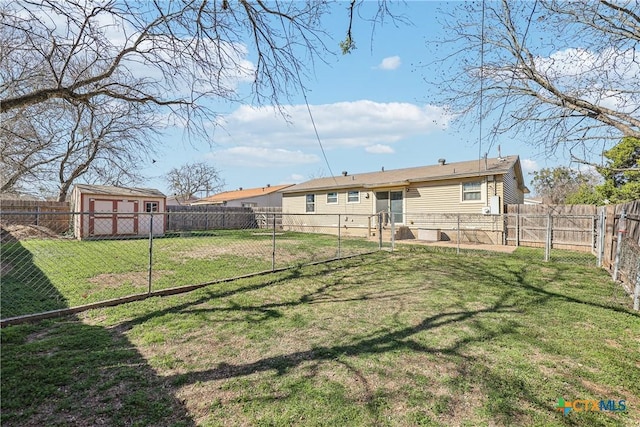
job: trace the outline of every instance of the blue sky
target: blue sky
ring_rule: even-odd
[[[326,163],[316,136],[302,94],[297,95],[284,107],[289,122],[271,108],[246,105],[221,105],[216,107],[221,113],[213,144],[186,142],[179,130],[164,135],[165,145],[152,164],[142,171],[150,178],[143,185],[158,188],[170,195],[161,176],[172,168],[188,162],[205,161],[216,167],[225,182],[225,190],[301,182],[322,176],[338,175],[343,171],[354,173],[436,164],[439,157],[451,162],[476,159],[489,148],[479,146],[478,127],[461,129],[451,121],[443,107],[427,104],[427,91],[432,90],[422,79],[431,70],[415,65],[428,59],[427,41],[435,39],[442,30],[436,20],[437,9],[453,7],[452,2],[409,2],[394,9],[412,19],[413,25],[395,24],[389,21],[377,26],[373,35],[370,24],[361,20],[354,21],[354,37],[358,48],[349,55],[327,55],[324,62],[317,61],[305,80],[307,98],[327,159]],[[550,159],[523,141],[509,138],[493,144],[488,157],[498,156],[497,145],[501,146],[501,155],[520,155],[527,182],[533,170],[567,162],[560,158]],[[344,36],[347,23],[346,2],[325,20],[327,32],[333,39],[326,42],[338,52],[338,43]],[[376,1],[364,7],[376,7]]]

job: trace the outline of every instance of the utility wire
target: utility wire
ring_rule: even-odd
[[[478,157],[479,161],[478,166],[479,171],[481,170],[482,150],[482,133],[483,115],[484,81],[484,52],[485,30],[485,0],[483,0],[482,3],[481,31],[481,46],[480,83],[479,115],[479,153]]]
[[[308,114],[312,124],[315,136],[328,169],[330,174],[333,179],[335,184],[338,184],[335,176],[332,170],[322,143],[308,100],[306,92],[301,79],[298,65],[294,60],[293,65],[300,88],[301,92],[303,96]],[[279,13],[279,15],[284,34],[287,34],[283,18],[282,13]],[[291,43],[287,43],[287,47],[292,58],[294,57],[291,47]],[[276,3],[278,8],[279,11],[279,5],[280,4]]]

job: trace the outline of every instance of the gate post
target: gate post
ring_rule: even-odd
[[[153,213],[150,213],[149,242],[149,252],[148,275],[148,293],[150,294],[152,290],[152,280],[153,258],[153,217],[154,217]]]

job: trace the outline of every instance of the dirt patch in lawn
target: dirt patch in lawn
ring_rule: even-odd
[[[148,284],[148,272],[144,271],[144,272],[109,273],[100,274],[89,279],[89,282],[98,285],[102,288],[116,288],[126,283],[129,283],[136,287],[145,286]],[[159,270],[152,272],[152,281],[155,281],[167,275],[174,274],[174,272],[170,270]]]
[[[6,224],[0,224],[1,232],[1,236],[0,238],[3,243],[15,240],[19,241],[31,239],[49,239],[53,238],[58,239],[62,237],[47,227],[34,225],[26,225]]]
[[[266,240],[264,241],[251,241],[239,243],[208,244],[193,247],[188,250],[175,251],[171,254],[174,260],[196,259],[212,259],[224,255],[234,256],[264,258],[272,256],[273,250],[273,243]],[[277,262],[290,262],[298,260],[302,258],[307,259],[311,255],[301,250],[296,246],[301,242],[292,239],[285,240],[281,239],[276,241],[276,256]],[[321,255],[326,257],[326,248],[317,248],[312,255],[316,257]]]

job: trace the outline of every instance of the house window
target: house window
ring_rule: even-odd
[[[350,203],[359,203],[360,199],[360,195],[359,191],[349,191],[347,195],[347,202]]]
[[[251,208],[253,207],[257,207],[257,202],[242,202],[241,205],[243,207],[247,207]]]
[[[306,197],[306,211],[307,213],[311,213],[315,212],[315,195],[313,194],[307,194]]]
[[[331,193],[327,193],[327,197],[326,202],[328,204],[337,204],[338,202],[338,196],[336,192],[329,192]]]
[[[462,184],[462,201],[481,201],[481,182],[468,182]]]
[[[145,212],[150,213],[159,211],[159,203],[157,202],[145,202]]]

